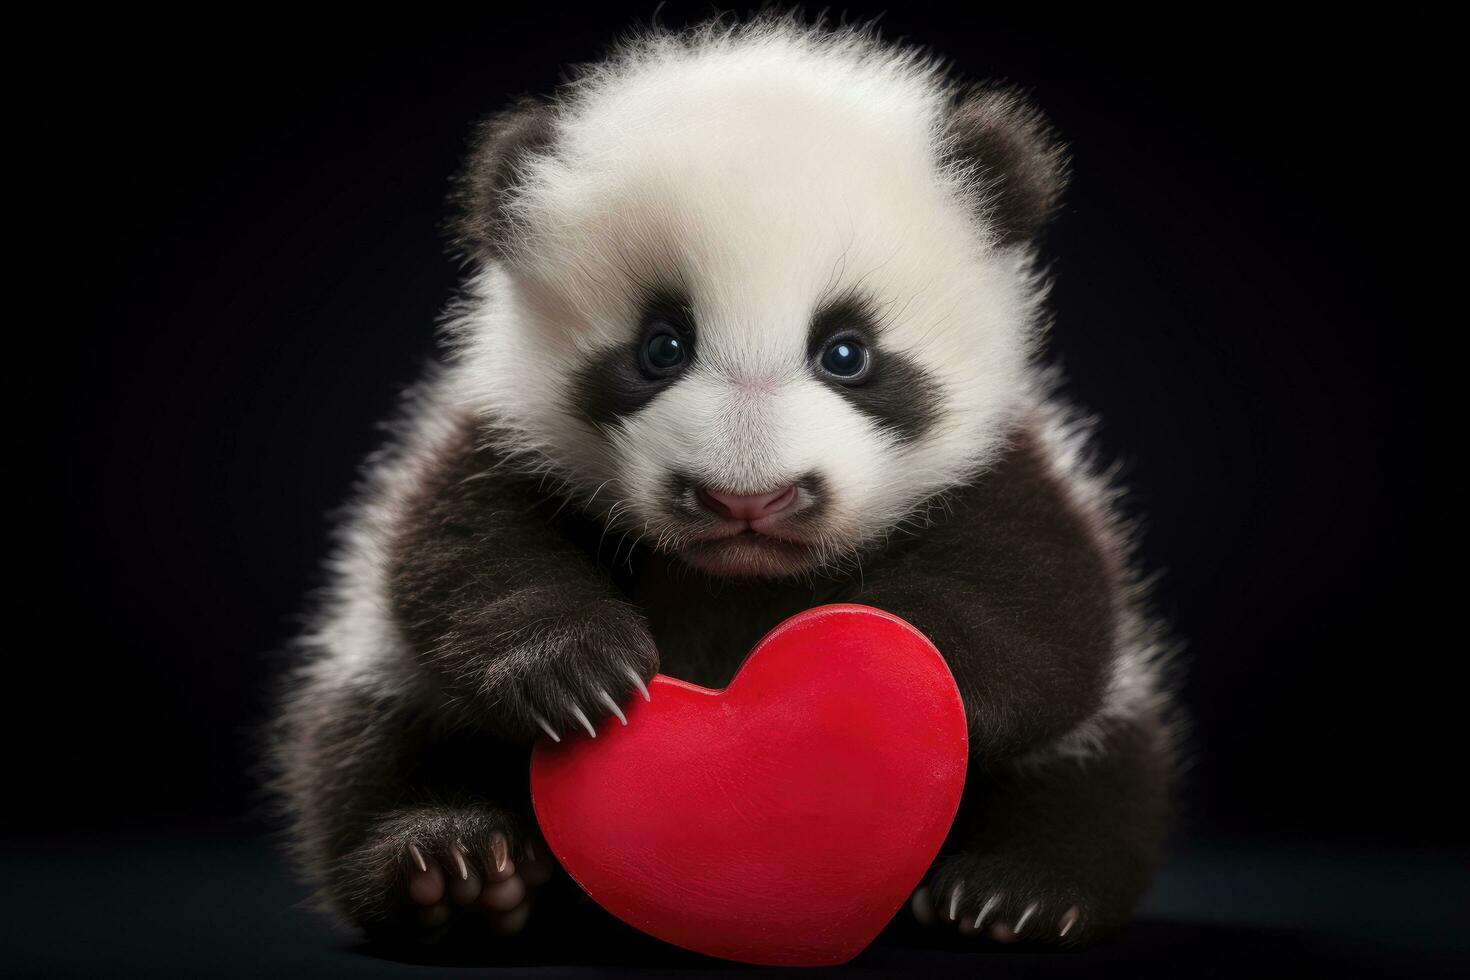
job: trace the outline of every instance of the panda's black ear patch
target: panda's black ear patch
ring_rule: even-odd
[[[1001,246],[1024,245],[1035,239],[1057,208],[1067,178],[1064,148],[1040,112],[1016,92],[997,88],[982,88],[967,93],[954,104],[947,119],[944,147],[944,162],[959,169],[965,176],[978,211]]]
[[[449,225],[454,247],[465,254],[484,258],[503,257],[511,250],[516,230],[506,206],[528,158],[549,149],[555,138],[555,112],[548,103],[527,95],[507,109],[489,117],[477,125],[470,140],[470,152],[456,180],[450,199],[453,211]]]

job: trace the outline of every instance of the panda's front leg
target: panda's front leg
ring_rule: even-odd
[[[978,933],[1078,941],[1123,921],[1146,885],[1164,829],[1169,762],[1166,728],[1134,706],[1153,704],[1148,665],[1128,664],[1118,622],[1130,588],[1119,563],[1049,463],[1041,440],[1020,429],[1007,455],[949,501],[947,517],[913,538],[898,540],[866,563],[858,600],[900,615],[930,637],[951,668],[966,710],[971,758],[969,785],[948,853],[916,900],[916,913]]]
[[[591,522],[570,512],[541,492],[539,482],[516,474],[471,420],[464,420],[456,437],[416,474],[418,484],[395,517],[386,554],[385,601],[420,678],[437,691],[442,722],[491,731],[511,743],[525,743],[543,735],[559,740],[581,731],[594,738],[598,721],[612,715],[626,722],[623,706],[636,696],[648,697],[646,682],[658,669],[658,652],[642,612],[619,593],[609,575],[587,550],[585,539],[598,540]]]
[[[1161,854],[1167,820],[1170,744],[1167,730],[1154,718],[1145,718],[1115,726],[1088,756],[1055,757],[972,774],[956,825],[927,882],[912,896],[911,911],[922,924],[1004,942],[1083,943],[1125,924],[1148,884]]]
[[[961,569],[944,583],[914,571],[905,579],[890,579],[868,593],[864,600],[905,617],[933,640],[951,667],[967,713],[971,760],[964,800],[942,857],[913,900],[913,913],[922,922],[946,924],[966,935],[1065,943],[1086,942],[1126,922],[1152,875],[1165,834],[1170,764],[1168,729],[1160,720],[1134,712],[1108,688],[1115,654],[1102,590],[1059,598],[1052,611],[1017,615],[1017,602],[993,589],[969,591]]]

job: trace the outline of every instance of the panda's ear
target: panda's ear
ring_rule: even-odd
[[[1040,112],[1015,91],[989,87],[968,91],[957,100],[948,113],[944,143],[944,159],[961,177],[978,213],[1001,247],[1032,243],[1058,206],[1067,178],[1064,148]]]
[[[471,136],[469,153],[456,179],[450,197],[452,211],[449,228],[454,248],[467,256],[484,259],[504,257],[511,249],[517,229],[507,207],[527,161],[533,156],[548,149],[555,138],[555,113],[549,103],[527,95],[508,108],[480,122]]]

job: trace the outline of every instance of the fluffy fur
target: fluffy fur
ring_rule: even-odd
[[[1173,744],[1159,646],[1110,482],[1090,462],[1084,426],[1049,394],[1055,385],[1038,360],[1044,290],[1032,248],[1065,183],[1062,150],[1037,113],[1012,92],[958,87],[934,60],[857,30],[827,31],[783,19],[638,38],[546,100],[526,100],[481,125],[457,191],[457,241],[474,270],[447,326],[447,359],[413,394],[390,445],[372,462],[330,567],[330,586],[283,707],[274,756],[302,867],[338,911],[379,935],[407,928],[401,893],[413,853],[486,861],[462,841],[503,834],[517,855],[530,836],[525,780],[527,744],[545,729],[573,738],[582,716],[602,717],[657,669],[704,684],[724,684],[758,636],[792,613],[827,601],[854,600],[892,610],[925,630],[948,659],[967,703],[975,765],[959,821],[914,911],[1009,937],[1081,941],[1122,923],[1149,879],[1164,832]],[[798,502],[778,521],[737,528],[702,504],[705,489],[750,495],[792,484]],[[865,345],[872,370],[856,384],[822,369],[821,353],[836,337]],[[651,330],[672,330],[685,340],[687,362],[667,375],[638,360]]]

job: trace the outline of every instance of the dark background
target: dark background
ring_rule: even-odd
[[[1444,288],[1427,270],[1448,162],[1428,40],[1437,31],[1406,7],[1390,22],[1226,8],[1179,18],[951,11],[947,5],[906,4],[883,19],[885,34],[936,46],[968,77],[1005,79],[1030,89],[1070,143],[1076,179],[1045,247],[1055,273],[1053,353],[1069,374],[1071,396],[1100,414],[1105,452],[1125,462],[1148,567],[1163,570],[1159,603],[1187,644],[1183,698],[1196,723],[1182,840],[1464,855],[1465,829],[1435,795],[1454,769],[1453,676],[1465,643],[1443,633],[1464,595],[1458,523],[1446,517],[1454,488],[1438,458],[1453,444],[1443,379],[1456,326],[1426,307]],[[191,21],[118,18],[36,37],[52,58],[42,162],[59,181],[43,277],[19,285],[48,309],[25,334],[41,342],[27,377],[41,379],[30,416],[46,470],[17,532],[56,528],[26,576],[36,678],[15,688],[25,802],[4,815],[13,839],[76,843],[260,835],[250,735],[325,550],[329,520],[400,392],[435,352],[434,325],[461,274],[442,249],[443,198],[471,123],[520,91],[543,92],[654,8],[545,6],[467,19],[195,14]],[[660,20],[674,26],[711,8],[668,3]]]

